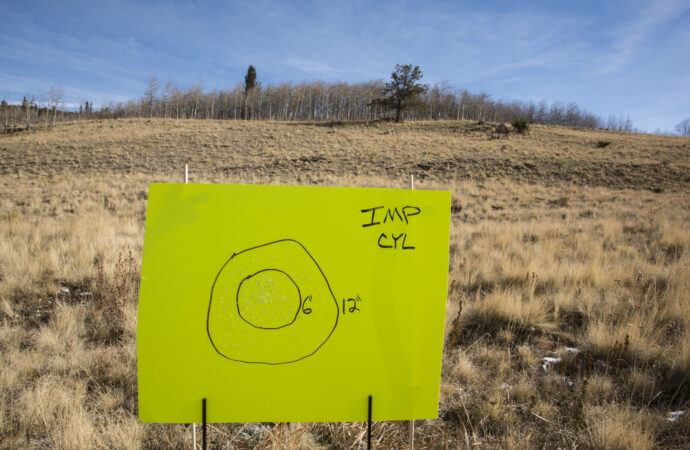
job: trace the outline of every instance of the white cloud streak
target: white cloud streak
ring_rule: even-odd
[[[300,58],[291,57],[285,61],[285,63],[301,71],[316,77],[324,76],[328,78],[331,78],[343,75],[343,71],[336,69],[325,63],[318,61]]]
[[[690,4],[685,0],[657,0],[648,2],[645,6],[633,19],[617,27],[613,33],[613,42],[610,50],[602,55],[597,66],[601,68],[598,72],[602,74],[611,74],[619,71],[636,58],[640,53],[641,47],[651,39],[652,35],[658,31],[669,22],[681,16],[690,10]]]

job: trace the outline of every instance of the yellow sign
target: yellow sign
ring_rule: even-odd
[[[362,421],[367,419],[367,398],[373,396],[373,420],[437,418],[447,284],[450,207],[450,193],[441,191],[320,187],[177,184],[150,184],[138,319],[138,368],[139,418],[145,422],[201,422],[201,399],[206,397],[208,422],[307,421]]]

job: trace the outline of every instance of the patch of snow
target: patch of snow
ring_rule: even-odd
[[[563,360],[559,357],[543,357],[542,362],[543,360],[542,367],[546,373],[547,371],[548,373],[550,365],[553,364],[561,362]]]
[[[666,419],[667,421],[674,422],[682,418],[686,411],[683,410],[679,411],[670,412],[671,417]]]
[[[572,347],[565,347],[565,349],[566,353],[570,353],[575,354],[579,353],[580,350],[576,348]]]
[[[62,286],[61,285],[60,290],[61,292],[65,293],[69,293],[70,291],[68,287]]]
[[[511,388],[512,386],[504,382],[504,384],[503,382],[500,388],[502,390],[506,390]]]

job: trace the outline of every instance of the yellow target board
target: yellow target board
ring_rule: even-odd
[[[321,187],[176,184],[150,184],[140,290],[137,340],[139,413],[141,421],[178,423],[201,422],[201,399],[206,399],[208,422],[297,421],[361,421],[367,418],[367,399],[371,394],[373,420],[437,418],[447,285],[450,206],[449,191]]]

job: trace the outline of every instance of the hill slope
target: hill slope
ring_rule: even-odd
[[[506,178],[519,182],[554,184],[563,182],[591,186],[627,187],[635,189],[686,188],[690,185],[690,143],[684,138],[602,131],[582,130],[534,125],[529,135],[495,133],[495,125],[472,122],[342,123],[243,122],[231,121],[189,121],[131,119],[125,120],[74,122],[59,125],[55,132],[0,136],[0,153],[4,156],[0,174],[25,172],[29,174],[108,172],[133,173],[162,173],[178,171],[185,162],[199,171],[242,176],[250,171],[258,176],[278,177],[291,176],[310,178],[316,173],[404,177],[413,172],[417,177],[436,180]],[[600,142],[610,144],[599,149]]]

